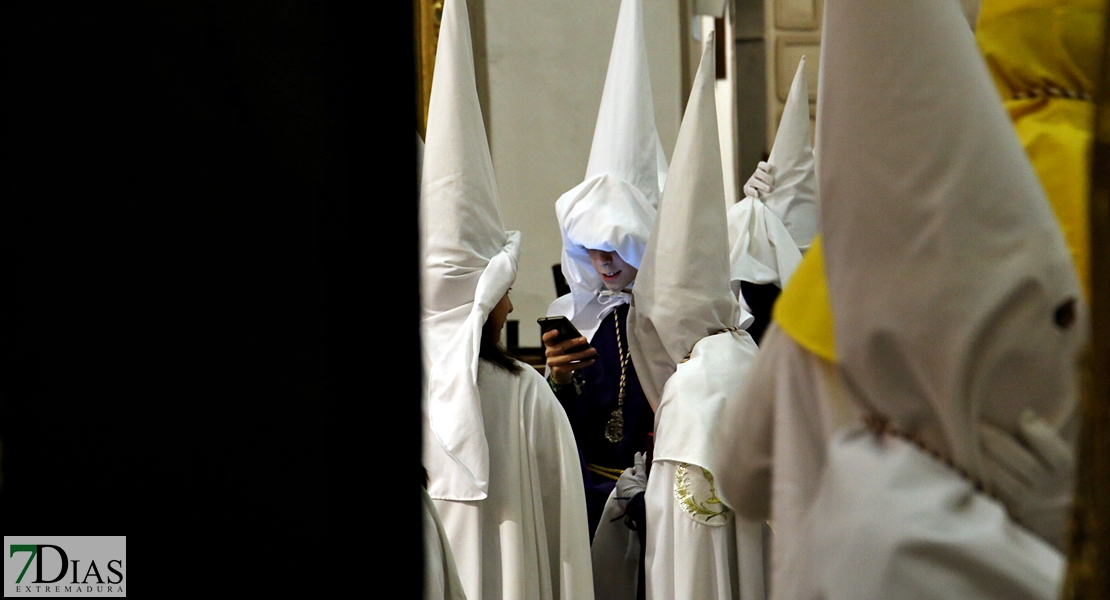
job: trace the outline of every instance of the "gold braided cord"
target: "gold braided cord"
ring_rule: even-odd
[[[1066,98],[1071,99],[1087,101],[1091,101],[1094,97],[1085,91],[1064,89],[1051,86],[1046,86],[1041,88],[1037,88],[1015,92],[1012,96],[1012,100],[1019,100],[1046,97]]]
[[[712,335],[738,331],[741,329],[739,326],[733,326],[716,331]],[[680,362],[680,364],[684,363],[690,360],[692,354],[692,350],[691,352],[686,354],[686,355]]]
[[[593,464],[587,464],[587,469],[591,472],[602,477],[615,481],[619,481],[619,476],[623,473],[624,469],[614,469],[600,466]]]
[[[609,421],[606,426],[606,439],[612,443],[619,443],[623,438],[623,405],[625,397],[626,381],[626,368],[630,358],[630,350],[625,351],[620,331],[618,310],[613,311],[621,370],[619,383],[618,400],[618,407],[613,412]]]
[[[919,438],[900,429],[888,418],[872,411],[863,417],[864,424],[877,435],[897,437],[911,444],[940,462],[953,471],[966,481],[972,484],[977,491],[986,495],[1000,504],[1006,511],[1011,520],[1017,523],[1022,524],[1014,515],[1008,504],[995,494],[990,486],[945,455],[929,446]]]

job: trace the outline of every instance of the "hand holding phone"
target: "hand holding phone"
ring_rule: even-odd
[[[541,329],[547,363],[552,378],[557,384],[564,385],[571,382],[574,371],[593,365],[597,352],[566,317],[558,316],[556,317],[545,317],[538,319]]]

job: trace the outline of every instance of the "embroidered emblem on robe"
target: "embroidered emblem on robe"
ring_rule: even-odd
[[[717,496],[712,475],[709,471],[696,465],[691,465],[687,463],[678,463],[675,474],[674,492],[676,500],[684,513],[690,518],[699,523],[712,526],[722,526],[728,523],[733,517],[732,511],[721,502]]]

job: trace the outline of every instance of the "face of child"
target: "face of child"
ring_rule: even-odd
[[[488,319],[492,328],[491,333],[496,334],[496,339],[500,340],[502,330],[509,314],[513,311],[513,306],[507,291],[499,302],[491,311]]]
[[[638,270],[627,263],[615,252],[592,249],[588,249],[589,256],[594,267],[601,277],[606,288],[611,291],[619,291],[625,289],[635,280]]]

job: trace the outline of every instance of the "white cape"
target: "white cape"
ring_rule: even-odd
[[[792,554],[784,558],[784,568],[795,574],[775,590],[775,598],[864,600],[890,598],[894,589],[898,598],[942,598],[1016,600],[1052,600],[1058,597],[1065,564],[1061,554],[1036,536],[1012,522],[1000,504],[981,493],[949,467],[904,440],[888,436],[880,438],[867,429],[857,428],[839,431],[829,447],[825,472],[812,511],[815,521],[802,523]]]
[[[519,362],[524,372],[514,375],[483,360],[479,366],[478,381],[486,436],[491,447],[489,495],[483,501],[434,501],[446,530],[468,600],[512,599],[517,600],[588,600],[594,597],[586,510],[581,469],[574,436],[565,413],[543,378],[531,367]]]

